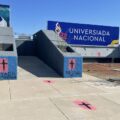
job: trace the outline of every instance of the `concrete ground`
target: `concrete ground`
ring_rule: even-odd
[[[20,57],[19,59],[18,76],[18,80],[4,81],[0,81],[0,89],[1,87],[0,96],[0,120],[119,120],[120,118],[120,86],[104,80],[99,79],[89,75],[83,73],[83,77],[81,78],[77,78],[65,79],[60,77],[60,76],[47,66],[41,61],[34,57]],[[92,106],[96,109],[89,109],[86,107],[81,105],[77,105],[76,106],[75,101],[83,101],[88,102],[90,107]]]

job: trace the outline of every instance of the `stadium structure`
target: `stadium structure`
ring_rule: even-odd
[[[16,38],[15,36],[14,38],[14,33],[12,28],[10,25],[10,17],[9,19],[10,11],[9,12],[10,8],[8,5],[0,5],[1,9],[0,10],[0,51],[1,49],[0,58],[0,79],[17,79],[17,65],[19,57],[17,56],[35,56],[37,57],[63,77],[82,77],[82,71],[83,59],[86,60],[90,59],[88,60],[97,61],[95,60],[102,61],[108,59],[112,60],[112,62],[118,61],[119,63],[120,58],[120,54],[119,33],[119,27],[104,26],[98,25],[82,24],[72,23],[68,23],[56,21],[48,21],[46,30],[41,30],[36,33],[32,33],[34,34],[32,36],[28,36],[24,34],[20,35]]]

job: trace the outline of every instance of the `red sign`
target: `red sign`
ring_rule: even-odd
[[[78,100],[74,101],[75,104],[83,109],[88,110],[96,110],[96,107],[92,106],[91,104],[84,100]]]
[[[69,70],[74,70],[76,67],[76,60],[74,59],[69,59],[68,64],[69,62],[68,66]]]
[[[0,58],[0,73],[8,73],[8,59],[4,58]]]

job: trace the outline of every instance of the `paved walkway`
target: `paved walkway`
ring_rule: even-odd
[[[120,86],[91,76],[87,75],[83,73],[83,77],[81,78],[64,79],[59,77],[56,73],[43,63],[36,58],[30,57],[20,57],[19,62],[18,72],[19,72],[18,80],[14,81],[13,80],[9,81],[0,81],[0,89],[1,87],[0,95],[0,120],[120,120]],[[87,103],[89,105],[83,105]]]

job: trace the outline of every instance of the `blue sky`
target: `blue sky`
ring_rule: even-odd
[[[41,29],[46,29],[47,23],[48,20],[59,21],[67,22],[80,23],[92,24],[105,25],[116,26],[120,26],[120,0],[0,0],[0,4],[7,4],[11,6],[11,25],[15,31],[13,32],[22,33],[32,34]]]

